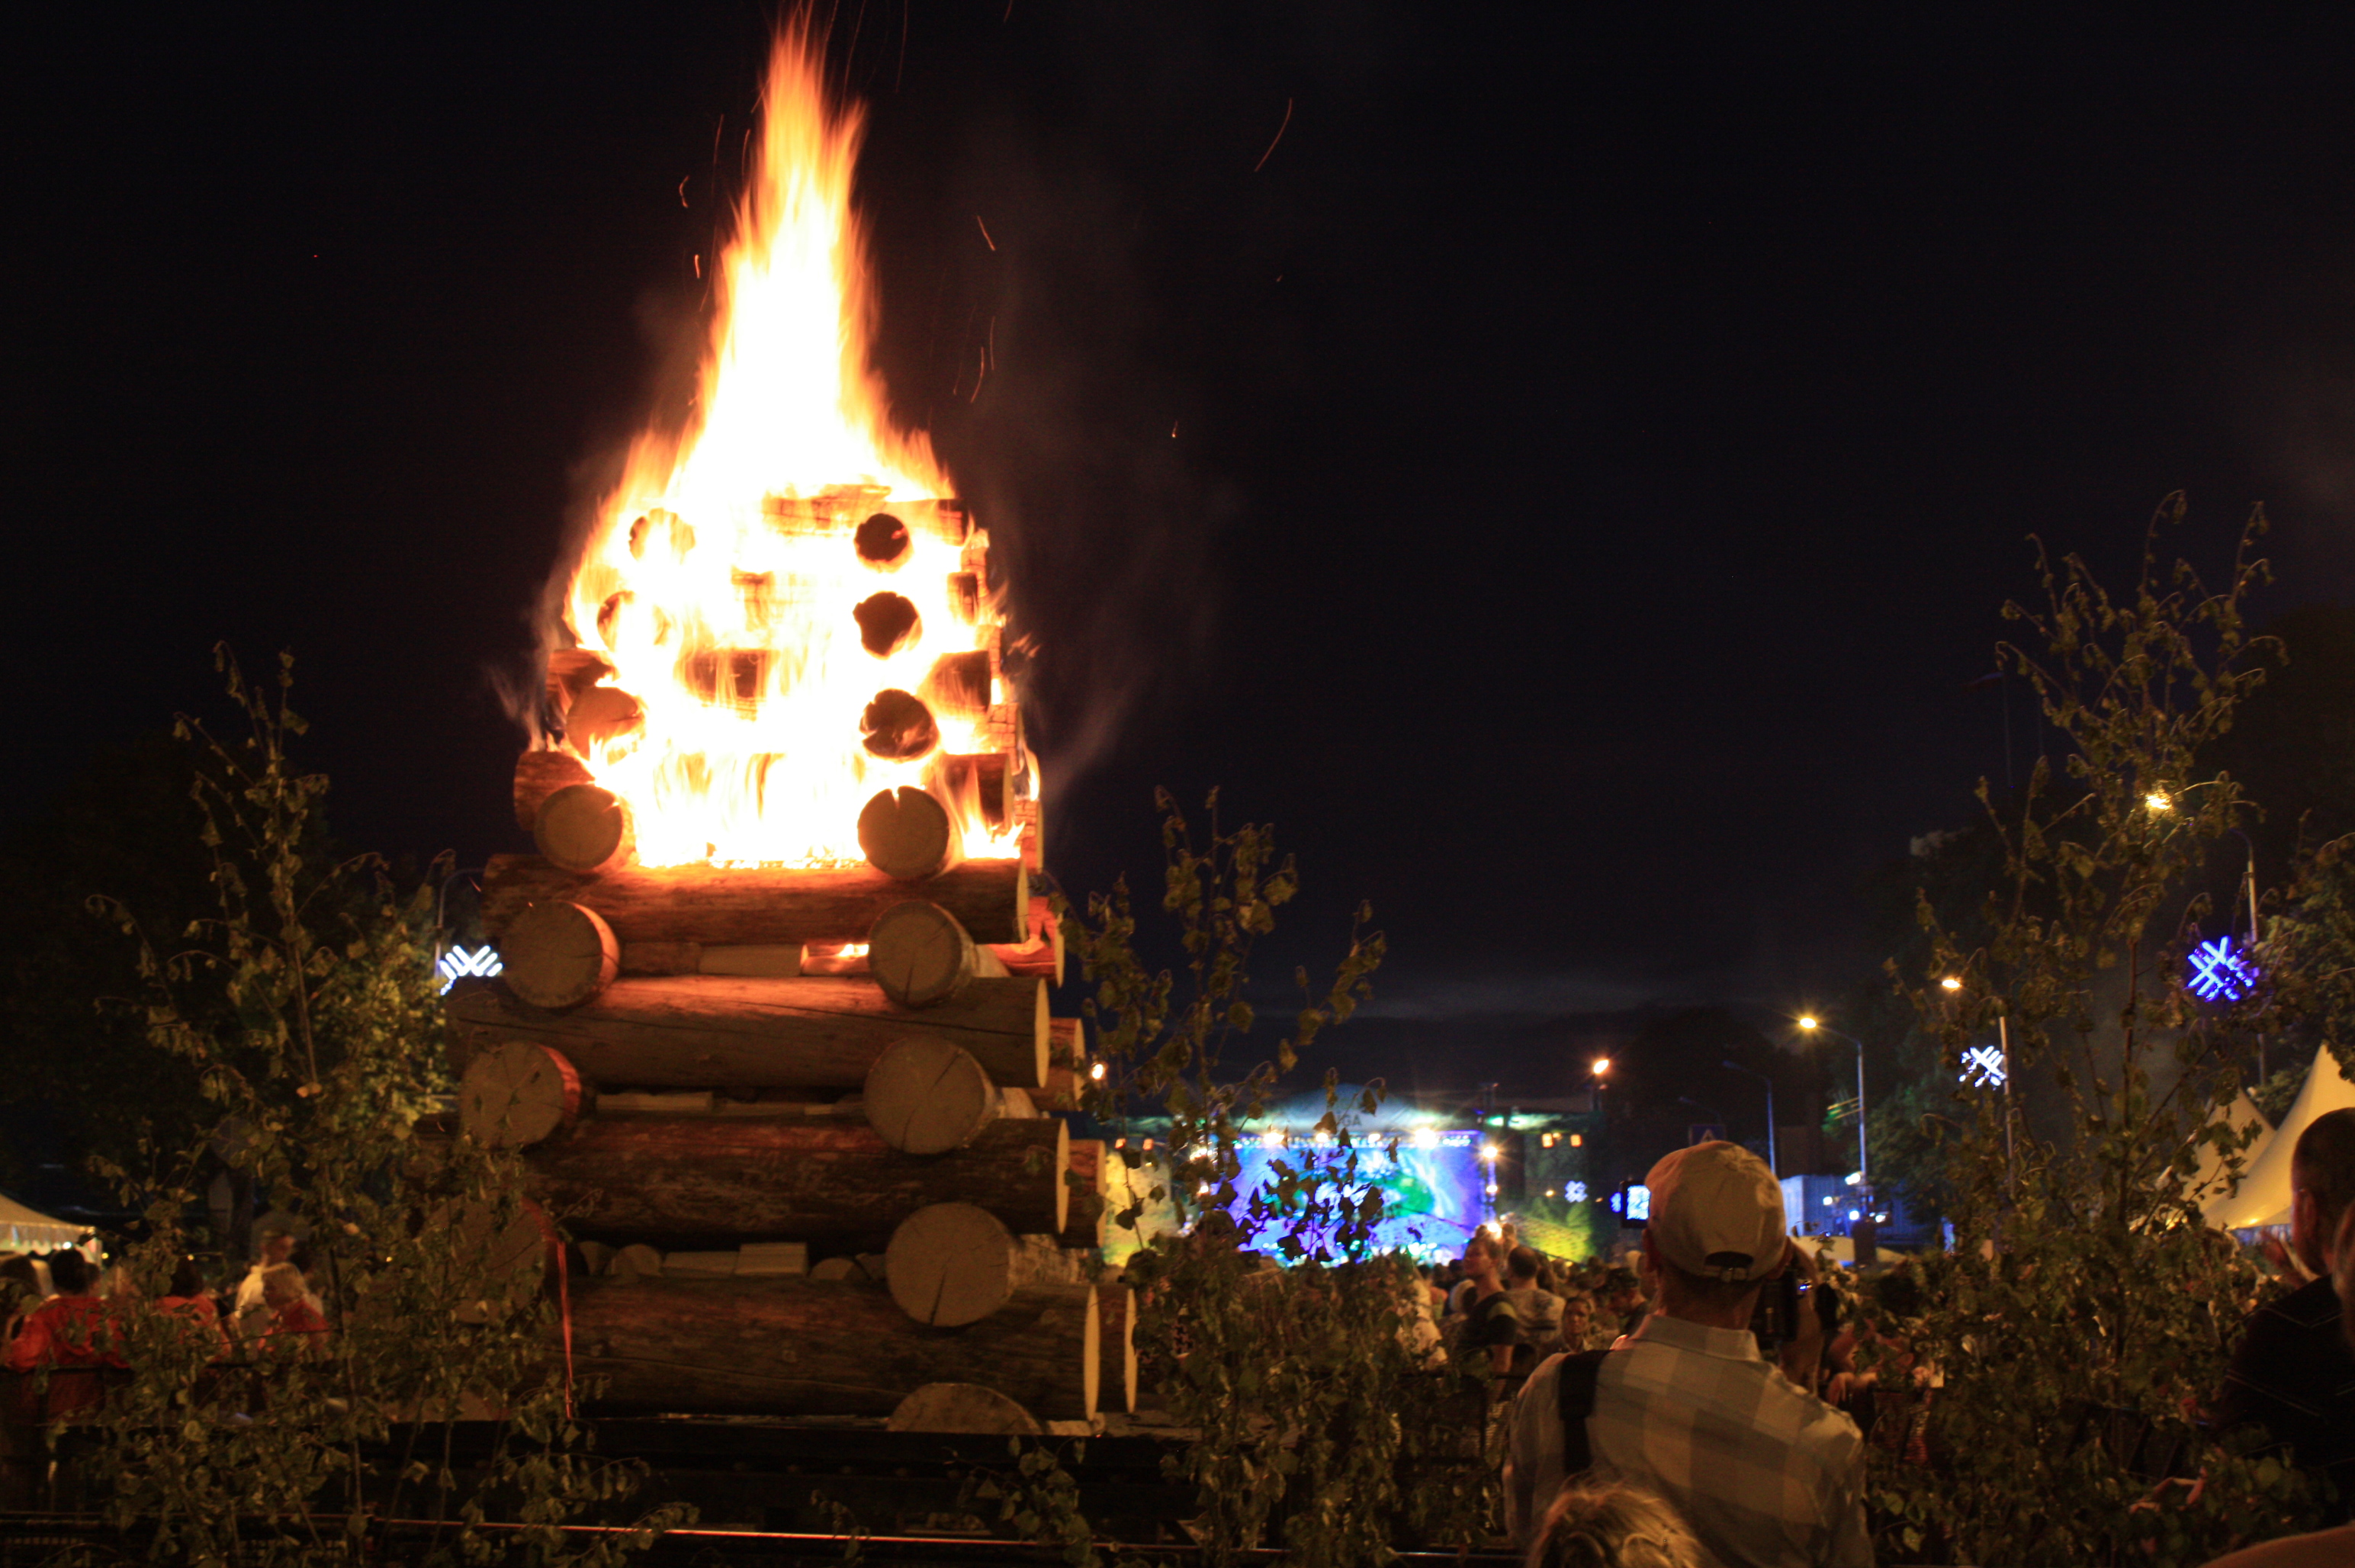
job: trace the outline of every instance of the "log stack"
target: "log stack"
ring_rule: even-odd
[[[453,993],[448,1001],[466,1134],[520,1152],[533,1200],[580,1243],[568,1308],[575,1373],[598,1381],[612,1409],[889,1416],[931,1383],[978,1384],[1044,1421],[1089,1420],[1102,1408],[1134,1408],[1128,1307],[1084,1283],[1083,1258],[1103,1238],[1092,1156],[1044,1105],[1075,1110],[1074,1024],[1050,1018],[1049,991],[1063,976],[1060,935],[1028,879],[1041,868],[1018,708],[1000,699],[994,633],[984,650],[943,656],[914,692],[885,691],[868,714],[874,755],[919,754],[933,712],[962,718],[992,749],[924,762],[922,784],[877,792],[858,820],[867,866],[642,865],[631,805],[597,780],[600,746],[644,718],[603,657],[575,648],[550,656],[547,708],[552,743],[524,754],[513,780],[517,817],[540,852],[494,857],[485,877],[483,917],[505,965],[498,982]],[[905,547],[907,527],[879,512],[857,531],[860,557]],[[860,633],[897,651],[909,633],[887,611],[860,605]],[[966,601],[980,614],[984,535],[965,544]],[[1007,853],[968,859],[963,825],[978,817]],[[762,674],[715,666],[702,675],[720,696]],[[964,526],[945,510],[914,519],[922,530]]]

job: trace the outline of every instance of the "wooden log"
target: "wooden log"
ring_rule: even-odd
[[[644,1243],[632,1243],[612,1250],[604,1272],[606,1276],[623,1281],[659,1277],[663,1271],[663,1253],[653,1246]]]
[[[1050,1063],[1079,1070],[1084,1063],[1083,1019],[1073,1018],[1057,1018],[1050,1019]]]
[[[1047,899],[1035,897],[1030,901],[1030,924],[1028,940],[1020,943],[990,944],[990,948],[1008,974],[1040,976],[1060,987],[1065,977],[1065,947],[1060,923],[1054,919]]]
[[[942,1040],[912,1038],[897,1041],[885,1050],[867,1076],[862,1099],[868,1125],[890,1146],[911,1155],[936,1155],[966,1146],[1002,1114],[1001,1093],[970,1052]]]
[[[554,791],[540,805],[532,830],[536,846],[545,860],[564,870],[593,876],[616,869],[634,858],[634,825],[627,802],[596,784],[574,784]]]
[[[1123,1285],[1110,1284],[1096,1286],[1101,1363],[1099,1374],[1099,1398],[1101,1405],[1134,1414],[1136,1402],[1137,1359],[1135,1342],[1135,1309],[1134,1292]]]
[[[888,1288],[902,1309],[916,1321],[950,1328],[978,1321],[1004,1307],[1021,1280],[1018,1266],[1020,1253],[1011,1232],[989,1211],[964,1201],[930,1205],[909,1216],[895,1228],[886,1251]]]
[[[853,608],[853,619],[859,629],[862,645],[877,658],[889,658],[915,645],[922,638],[922,616],[912,602],[897,592],[883,592],[868,596]]]
[[[586,1108],[584,1089],[578,1072],[560,1052],[530,1042],[508,1041],[477,1053],[467,1066],[458,1094],[460,1122],[465,1132],[485,1147],[518,1148],[536,1144],[572,1125]]]
[[[580,1283],[571,1297],[575,1375],[602,1384],[599,1409],[886,1417],[910,1394],[928,1383],[964,1381],[992,1388],[1044,1419],[1090,1419],[1093,1413],[1101,1368],[1100,1321],[1090,1285],[1026,1286],[999,1313],[964,1328],[939,1329],[910,1321],[881,1285],[801,1279],[618,1282],[602,1278]],[[550,1361],[561,1353],[551,1329]]]
[[[613,687],[595,686],[577,694],[565,715],[564,741],[567,747],[586,759],[600,742],[625,738],[643,728],[644,713],[638,699]]]
[[[934,714],[969,720],[985,720],[991,706],[992,684],[989,655],[986,649],[945,654],[937,658],[915,693]]]
[[[857,826],[859,845],[870,865],[898,880],[921,881],[936,876],[963,859],[963,836],[947,807],[932,793],[911,786],[878,792],[861,810]]]
[[[593,775],[583,762],[570,752],[537,749],[525,752],[518,757],[514,778],[513,797],[516,818],[522,830],[532,831],[542,802],[558,790],[572,784],[594,783]]]
[[[618,978],[622,966],[621,945],[608,924],[592,911],[561,900],[533,906],[512,922],[498,944],[502,965],[500,976],[517,997],[532,1007],[559,1010],[588,1001]]]
[[[633,976],[699,974],[703,951],[702,944],[692,942],[623,942],[620,950],[620,975]]]
[[[434,1250],[449,1259],[448,1296],[458,1304],[456,1315],[461,1322],[478,1323],[487,1320],[485,1307],[493,1302],[520,1303],[542,1292],[556,1257],[556,1232],[544,1211],[528,1200],[508,1209],[495,1198],[453,1200],[425,1218],[426,1232],[444,1238]]]
[[[996,1121],[964,1149],[929,1157],[900,1153],[865,1125],[837,1120],[707,1117],[591,1117],[528,1152],[528,1191],[579,1232],[606,1239],[692,1238],[707,1242],[887,1235],[911,1214],[930,1204],[963,1200],[985,1207],[1018,1232],[1059,1233],[1068,1219],[1070,1190],[1060,1179],[1068,1164],[1068,1132],[1060,1120]]]
[[[506,1040],[529,1040],[559,1050],[594,1083],[651,1087],[847,1088],[861,1086],[882,1051],[900,1039],[931,1037],[969,1051],[996,1082],[1028,1088],[1044,1082],[1049,1019],[1044,982],[1016,978],[975,980],[958,1000],[919,1012],[896,1007],[871,981],[855,978],[755,979],[698,976],[617,979],[591,1001],[562,1013],[531,1008],[497,985],[448,999],[444,1008],[454,1032],[474,1051]]]
[[[870,868],[812,869],[784,868],[627,867],[595,879],[561,870],[533,856],[493,856],[486,869],[482,907],[485,925],[496,939],[522,910],[536,902],[562,898],[596,910],[626,946],[649,942],[719,944],[863,941],[878,914],[907,898],[906,886]],[[977,942],[1018,942],[1028,933],[1028,873],[1017,859],[970,859],[925,884],[924,896],[950,912]]]
[[[1073,1113],[1083,1109],[1084,1081],[1074,1069],[1050,1065],[1045,1084],[1035,1093],[1035,1102],[1050,1113]]]
[[[936,747],[940,739],[937,724],[926,703],[912,694],[896,688],[880,690],[864,708],[859,725],[863,747],[869,754],[890,761],[911,761],[923,757]]]
[[[971,571],[961,571],[948,575],[948,597],[952,613],[957,620],[966,624],[975,624],[981,617],[982,606],[979,578]]]
[[[549,711],[560,720],[566,718],[574,700],[616,672],[605,656],[584,648],[549,649],[546,663],[546,701]]]
[[[943,754],[939,760],[940,788],[945,798],[960,811],[976,818],[994,832],[1005,828],[1012,815],[1008,759],[998,752]]]
[[[971,1382],[930,1383],[911,1392],[895,1408],[885,1424],[888,1431],[898,1432],[1013,1436],[1042,1436],[1045,1428],[1017,1402],[995,1390]]]
[[[989,949],[977,947],[953,914],[928,901],[910,900],[883,912],[868,933],[868,972],[895,1005],[919,1009],[953,1002],[965,994],[976,978],[1009,978],[1008,970]]]
[[[1072,1179],[1065,1183],[1070,1190],[1067,1222],[1057,1237],[1065,1247],[1099,1248],[1104,1244],[1106,1216],[1109,1211],[1107,1197],[1106,1147],[1102,1139],[1075,1139],[1069,1142],[1067,1161]]]

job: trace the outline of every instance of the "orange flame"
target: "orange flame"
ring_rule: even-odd
[[[927,784],[959,815],[968,854],[1012,854],[949,783],[945,757],[1018,748],[1002,722],[991,739],[999,619],[988,592],[965,576],[986,549],[986,535],[970,537],[924,437],[892,431],[868,354],[873,299],[849,196],[862,120],[856,107],[831,105],[820,80],[821,50],[797,27],[778,37],[766,86],[758,158],[716,276],[717,313],[692,427],[677,438],[648,431],[634,443],[622,484],[603,504],[565,600],[566,630],[613,667],[602,683],[636,700],[637,721],[575,729],[568,741],[633,809],[642,863],[857,863],[858,811],[879,789]],[[968,657],[957,701],[930,700],[938,742],[916,756],[877,754],[861,730],[879,692],[922,692],[942,655],[986,655],[976,691]],[[905,602],[873,617],[889,624],[868,635],[862,606],[887,593]],[[892,560],[870,560],[891,541],[877,513],[903,526],[907,539]],[[892,638],[911,609],[914,632]]]

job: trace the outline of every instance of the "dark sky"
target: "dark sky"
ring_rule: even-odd
[[[2033,589],[2028,533],[2123,563],[2163,495],[2190,491],[2196,550],[2213,557],[2254,501],[2275,517],[2275,609],[2355,593],[2355,24],[2222,9],[2197,20],[1906,19],[1813,9],[1597,18],[1592,7],[1151,6],[930,0],[840,10],[831,59],[872,115],[861,183],[885,298],[881,359],[905,419],[927,426],[1010,564],[1051,789],[1050,861],[1074,890],[1153,870],[1156,782],[1276,824],[1307,876],[1298,952],[1335,945],[1350,901],[1370,897],[1394,946],[1369,1043],[1429,1083],[1542,1077],[1596,1013],[1692,999],[1771,1008],[1835,993],[1869,967],[1855,887],[2004,766],[1998,697],[1979,690],[2003,598]],[[574,508],[681,362],[774,16],[763,6],[581,4],[560,7],[47,8],[11,22],[6,677],[16,714],[0,809],[22,820],[97,747],[206,701],[216,638],[256,662],[293,648],[343,836],[402,854],[517,848],[506,804],[516,735],[486,672],[523,667],[528,612]]]

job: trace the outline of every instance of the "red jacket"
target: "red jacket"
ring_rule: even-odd
[[[125,1366],[104,1303],[90,1296],[60,1296],[50,1298],[27,1318],[5,1353],[5,1364],[10,1371],[27,1372],[45,1367]]]

